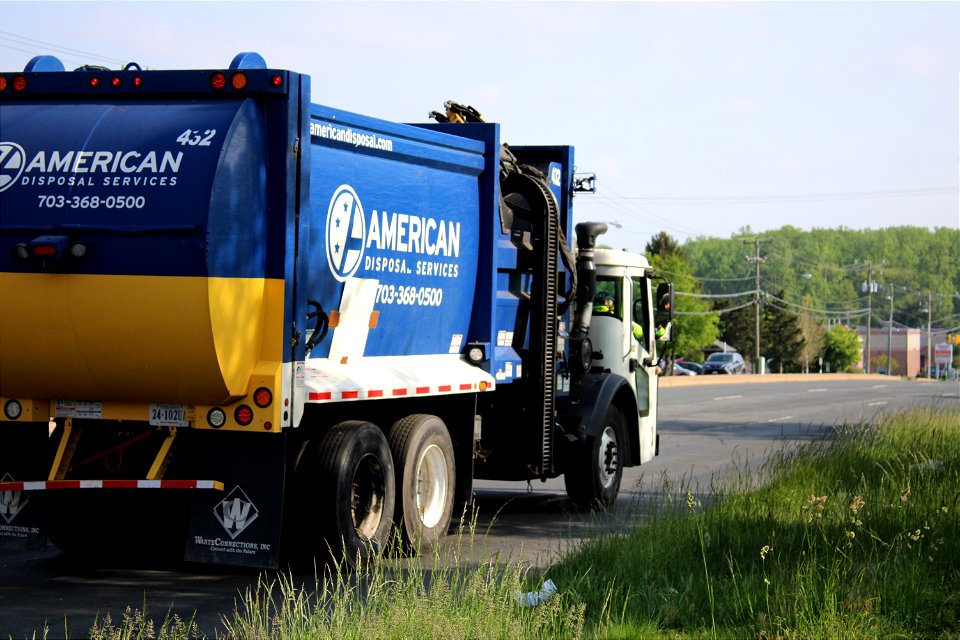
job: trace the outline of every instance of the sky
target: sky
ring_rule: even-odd
[[[574,144],[578,171],[597,174],[597,194],[575,197],[575,219],[616,222],[602,242],[639,252],[661,230],[682,241],[696,237],[729,237],[783,227],[864,229],[906,225],[960,229],[960,2],[108,2],[0,2],[0,70],[17,72],[36,54],[56,54],[70,70],[84,63],[119,68],[129,60],[157,69],[223,68],[240,51],[258,51],[272,68],[285,68],[312,75],[313,102],[398,122],[424,122],[449,99],[475,106],[487,120],[501,123],[502,139],[512,145]]]

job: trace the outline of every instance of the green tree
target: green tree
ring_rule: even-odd
[[[809,315],[804,315],[799,318],[799,322],[803,338],[803,347],[801,351],[801,356],[803,367],[803,372],[808,374],[811,369],[811,365],[816,368],[816,360],[822,352],[825,330],[817,319]],[[815,305],[811,295],[806,295],[803,299],[801,304],[806,307],[811,308]]]
[[[671,236],[666,231],[661,231],[646,244],[645,251],[648,256],[657,255],[663,258],[670,256],[676,256],[683,257],[681,245]]]
[[[865,285],[869,263],[874,281],[885,287],[896,288],[894,322],[911,326],[925,326],[928,312],[935,326],[954,326],[960,311],[960,268],[960,230],[953,228],[892,227],[883,229],[856,230],[847,228],[803,230],[786,226],[762,234],[765,261],[761,266],[761,287],[765,292],[783,291],[787,300],[806,300],[805,306],[832,311],[849,311],[852,316],[863,317],[867,305]],[[704,292],[712,294],[732,294],[753,288],[753,268],[746,260],[742,236],[736,235],[730,238],[693,238],[683,244],[683,254],[697,276],[704,278]],[[873,295],[874,327],[884,318],[882,292]]]
[[[717,314],[708,313],[711,309],[710,304],[706,299],[695,297],[701,290],[699,281],[692,277],[691,269],[680,254],[652,254],[647,256],[651,265],[673,283],[675,292],[674,303],[675,308],[672,350],[675,355],[695,361],[701,361],[703,348],[713,343],[717,338]],[[682,295],[686,293],[695,295]]]
[[[804,341],[802,328],[797,315],[784,309],[778,302],[769,301],[764,307],[761,317],[761,354],[770,361],[770,366],[777,369],[780,373],[801,371],[803,367],[803,351]],[[785,300],[785,293],[781,290],[776,297]]]
[[[826,332],[824,338],[823,357],[826,362],[830,363],[831,371],[836,372],[844,372],[858,362],[861,353],[861,349],[857,333],[848,327],[839,325]]]
[[[871,359],[871,371],[878,372],[888,371],[896,372],[899,367],[899,361],[895,358],[891,356],[889,364],[888,364],[886,352],[873,356]]]
[[[743,355],[745,359],[752,361],[752,357],[755,352],[755,311],[753,305],[727,312],[724,311],[731,306],[725,299],[715,304],[715,308],[722,313],[718,321],[718,330],[721,340],[733,347]],[[743,304],[743,300],[737,300],[737,304]]]

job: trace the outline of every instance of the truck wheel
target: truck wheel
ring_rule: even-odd
[[[315,470],[306,469],[313,479],[301,484],[301,489],[314,492],[319,499],[313,506],[317,508],[311,516],[318,517],[323,540],[312,539],[324,546],[319,548],[314,544],[308,545],[314,554],[323,554],[327,546],[337,559],[342,558],[351,564],[386,545],[391,530],[395,499],[395,485],[393,461],[386,438],[379,428],[369,422],[349,421],[336,425],[320,438],[316,445]],[[301,500],[299,507],[309,507]]]
[[[417,414],[406,417],[395,423],[390,432],[389,440],[396,466],[396,484],[398,492],[394,519],[406,544],[421,551],[429,550],[445,535],[451,521],[454,498],[455,476],[454,448],[449,433],[443,421],[434,416]]]
[[[607,510],[613,505],[619,492],[623,469],[623,444],[624,422],[621,412],[612,404],[608,409],[600,433],[596,436],[588,436],[583,442],[576,445],[569,460],[569,467],[565,473],[565,484],[568,495],[576,507],[581,510]]]

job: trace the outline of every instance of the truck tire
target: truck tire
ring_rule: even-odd
[[[564,478],[567,493],[576,508],[583,511],[593,510],[602,511],[609,509],[615,502],[618,495],[623,472],[624,420],[618,408],[612,405],[608,409],[598,435],[586,437],[584,441],[575,445]]]
[[[430,549],[446,534],[452,516],[455,484],[454,448],[446,425],[436,416],[416,414],[403,418],[394,424],[389,435],[390,448],[395,459],[397,496],[394,520],[408,549],[424,552]]]
[[[319,538],[310,535],[306,551],[315,556],[331,552],[336,560],[342,559],[351,564],[386,546],[391,531],[396,492],[393,460],[384,433],[372,423],[360,421],[346,421],[333,427],[316,442],[314,461],[305,461],[305,474],[309,477],[298,479],[301,491],[308,491],[317,498],[311,506],[306,499],[299,501],[299,507],[309,509],[312,513],[299,515],[315,518],[321,534]]]

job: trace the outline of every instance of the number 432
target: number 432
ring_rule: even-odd
[[[216,129],[211,129],[205,130],[201,135],[200,131],[187,129],[175,139],[183,146],[210,146],[212,140],[216,133]]]

